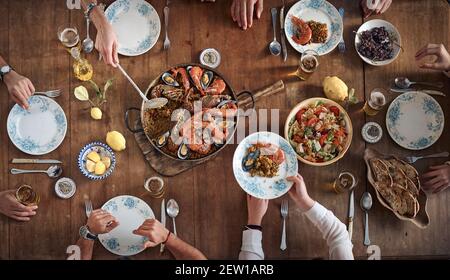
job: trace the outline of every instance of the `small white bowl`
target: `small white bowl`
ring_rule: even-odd
[[[61,178],[55,183],[55,191],[58,197],[62,198],[63,199],[68,199],[72,197],[75,194],[76,190],[76,184],[72,179],[65,177]],[[72,189],[71,189],[69,193],[65,194],[60,190],[58,186],[59,186],[60,183],[66,183],[70,185]]]
[[[375,66],[382,66],[387,65],[396,60],[400,53],[400,46],[402,45],[400,33],[399,32],[394,25],[384,20],[378,19],[374,19],[369,21],[368,21],[361,25],[355,35],[355,42],[354,44],[356,51],[362,60],[368,64]],[[394,53],[393,58],[381,61],[373,61],[359,53],[357,45],[361,42],[358,34],[360,34],[364,31],[369,30],[376,27],[384,27],[390,34],[396,38],[395,43],[393,49]]]

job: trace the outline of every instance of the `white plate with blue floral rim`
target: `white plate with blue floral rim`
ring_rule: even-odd
[[[301,53],[307,50],[314,50],[320,55],[324,55],[335,49],[341,39],[343,32],[343,21],[337,9],[330,3],[324,0],[303,0],[297,2],[291,7],[286,15],[284,25],[286,38],[294,49]],[[312,20],[318,22],[327,24],[328,34],[327,39],[325,43],[312,43],[304,45],[297,44],[292,38],[296,31],[295,27],[292,23],[292,16],[296,16],[306,22]]]
[[[154,219],[155,215],[149,205],[144,201],[136,197],[127,195],[123,195],[112,198],[100,208],[108,212],[118,220],[119,225],[108,233],[99,235],[98,238],[102,245],[109,251],[117,255],[124,256],[128,256],[135,255],[141,252],[145,249],[144,244],[148,239],[142,236],[133,234],[133,231],[140,227],[146,219]]]
[[[30,107],[28,111],[18,105],[14,105],[9,114],[7,121],[7,132],[12,143],[20,150],[25,153],[32,155],[43,155],[51,152],[57,148],[64,140],[67,130],[67,120],[64,112],[60,105],[48,97],[35,95],[29,98]]]
[[[386,113],[386,122],[387,130],[392,139],[403,148],[414,150],[421,150],[430,146],[436,142],[442,134],[444,127],[444,115],[441,107],[437,101],[432,97],[424,93],[420,92],[410,91],[402,94],[392,101]]]
[[[127,56],[137,56],[145,53],[151,49],[156,43],[159,37],[161,29],[161,24],[160,19],[155,9],[147,2],[143,0],[118,0],[114,2],[106,9],[105,14],[107,19],[112,25],[118,40],[118,53]]]
[[[243,139],[235,151],[233,159],[233,169],[234,175],[241,188],[250,195],[262,199],[273,199],[281,196],[288,192],[293,183],[286,180],[287,177],[294,176],[298,173],[298,166],[297,155],[289,143],[279,135],[271,132],[256,132]],[[285,161],[280,166],[277,175],[271,178],[256,176],[252,177],[249,172],[244,171],[242,166],[243,158],[247,153],[247,149],[257,143],[271,143],[281,148],[285,155]]]
[[[77,162],[78,167],[82,174],[91,180],[101,180],[111,175],[114,170],[116,164],[116,160],[115,155],[112,149],[107,145],[101,142],[93,142],[84,146],[81,150],[78,157]],[[111,164],[108,168],[103,175],[97,175],[88,171],[86,167],[87,155],[91,152],[97,152],[101,158],[106,156],[110,158]]]

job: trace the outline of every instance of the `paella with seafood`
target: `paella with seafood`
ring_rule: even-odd
[[[152,86],[146,94],[151,98],[165,97],[169,102],[164,106],[159,108],[147,109],[144,113],[143,123],[145,132],[149,138],[153,140],[154,145],[164,153],[174,158],[184,160],[196,160],[210,155],[222,147],[232,135],[237,121],[237,101],[232,91],[223,79],[217,73],[199,66],[193,65],[176,67],[161,75],[157,83]]]
[[[284,162],[285,156],[283,150],[274,144],[258,142],[259,143],[254,144],[247,149],[247,154],[244,156],[242,166],[244,171],[249,172],[252,177],[256,176],[265,177],[271,178],[277,175],[279,170],[280,165]]]

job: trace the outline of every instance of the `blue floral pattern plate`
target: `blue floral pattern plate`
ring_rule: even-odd
[[[113,28],[116,33],[119,45],[118,53],[127,56],[137,56],[145,53],[151,49],[156,43],[159,37],[161,29],[161,24],[160,19],[155,9],[147,2],[143,0],[117,0],[106,9],[105,14],[108,21],[112,24]]]
[[[386,120],[387,131],[393,140],[402,147],[412,150],[421,150],[430,146],[436,142],[442,134],[444,127],[444,115],[442,109],[437,101],[432,97],[422,92],[416,92],[413,91],[404,93],[396,98],[390,105],[387,111]]]
[[[294,176],[298,173],[298,165],[296,153],[288,142],[283,138],[277,134],[270,132],[256,132],[246,137],[238,146],[234,154],[233,161],[233,171],[236,179],[242,189],[249,194],[257,198],[264,199],[273,199],[281,196],[288,192],[293,183],[286,180],[287,177]],[[244,171],[242,167],[242,162],[243,158],[247,153],[247,149],[252,145],[259,142],[266,143],[271,143],[279,147],[284,151],[285,157],[285,161],[280,166],[277,176],[270,178],[261,177],[257,176],[253,177],[249,173]]]
[[[294,4],[290,9],[286,15],[284,25],[286,38],[294,49],[301,53],[307,50],[314,50],[320,55],[324,55],[335,49],[341,39],[343,32],[343,21],[337,9],[330,3],[324,0],[302,0]],[[296,31],[295,27],[292,23],[292,16],[298,17],[306,22],[312,20],[327,24],[328,30],[328,35],[326,43],[315,43],[303,45],[297,44],[292,38]]]
[[[67,130],[67,120],[64,112],[60,105],[48,97],[35,95],[29,98],[30,107],[28,111],[22,108],[18,104],[14,105],[9,114],[7,121],[7,130],[10,140],[18,149],[25,153],[32,155],[43,155],[49,153],[57,148],[64,140]]]
[[[112,198],[100,208],[108,212],[112,215],[119,221],[119,225],[108,233],[98,235],[99,240],[104,247],[111,252],[117,255],[124,256],[129,256],[137,254],[143,251],[145,242],[149,240],[145,237],[133,234],[133,231],[139,227],[147,219],[151,219],[155,218],[153,211],[147,203],[139,198],[127,195],[123,195]]]

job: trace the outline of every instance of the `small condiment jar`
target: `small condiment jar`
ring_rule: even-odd
[[[164,186],[164,182],[160,177],[156,177],[156,176],[147,179],[144,184],[144,187],[149,194],[153,197],[156,198],[160,198],[164,195],[165,191]]]
[[[202,65],[207,66],[213,68],[217,68],[220,64],[221,60],[221,56],[219,52],[216,49],[210,48],[203,50],[200,55],[200,62]]]
[[[383,131],[381,127],[378,123],[374,122],[368,122],[363,126],[361,130],[362,138],[368,143],[376,143],[380,141],[382,137],[383,133]]]
[[[71,179],[66,177],[63,177],[58,180],[55,184],[55,191],[58,197],[62,198],[63,199],[68,199],[72,197],[75,194],[76,190],[76,186],[75,182]]]

